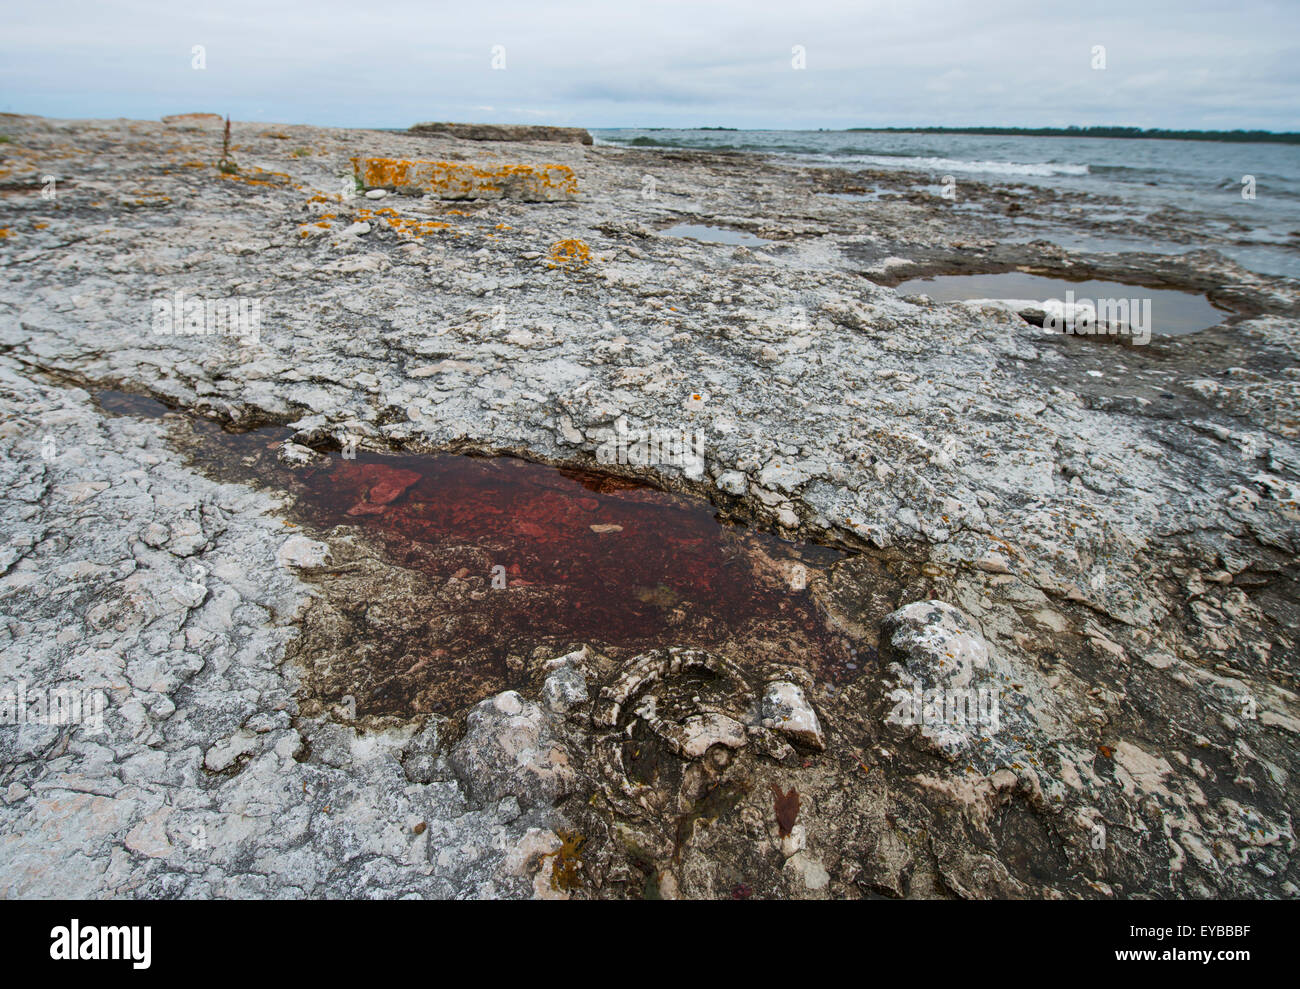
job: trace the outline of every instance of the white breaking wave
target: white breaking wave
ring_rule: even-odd
[[[834,156],[828,155],[816,155],[817,160],[838,164],[861,164],[903,170],[924,170],[938,174],[961,173],[976,173],[1031,176],[1084,175],[1090,174],[1087,164],[1030,163],[987,161],[971,161],[944,158],[867,155]]]

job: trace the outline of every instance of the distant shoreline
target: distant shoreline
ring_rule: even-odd
[[[1300,132],[1274,132],[1259,130],[1172,130],[1168,129],[1109,126],[1071,127],[1067,128],[985,127],[863,127],[845,128],[851,132],[964,134],[1003,136],[1083,137],[1135,139],[1190,140],[1244,143],[1271,143],[1300,144]]]

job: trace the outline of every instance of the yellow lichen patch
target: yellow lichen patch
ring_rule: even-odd
[[[354,169],[366,186],[396,189],[413,188],[444,199],[507,198],[528,201],[551,201],[574,198],[578,192],[577,179],[570,167],[556,164],[481,167],[465,163],[418,161],[384,158],[352,158]]]
[[[41,222],[33,224],[33,229],[38,230],[43,230],[48,228],[50,224],[46,222]]]
[[[504,223],[499,223],[495,225],[495,229],[500,230],[509,230],[514,228],[509,226]]]
[[[219,177],[233,181],[255,186],[272,187],[283,187],[290,186],[297,189],[303,188],[293,181],[292,177],[284,173],[269,171],[254,166],[247,169],[246,171],[260,175],[266,178],[256,178],[233,171],[219,171]],[[201,165],[197,167],[207,167]]]
[[[14,236],[13,232],[10,228],[4,227],[0,229],[0,239],[5,239]]]
[[[580,834],[564,829],[560,829],[555,832],[562,845],[557,851],[545,854],[543,858],[554,858],[550,880],[553,889],[568,892],[582,885],[582,878],[581,874],[583,849],[586,843],[586,838]]]
[[[271,187],[274,183],[263,180],[243,176],[236,173],[231,173],[221,172],[220,177],[227,180],[240,182],[251,185]]]
[[[355,216],[356,221],[372,221],[385,223],[399,234],[418,238],[432,233],[436,231],[450,228],[450,223],[401,217],[396,210],[390,207],[385,207],[377,210],[363,209],[358,210]]]
[[[253,165],[249,170],[259,174],[274,178],[282,179],[287,184],[292,184],[293,180],[291,176],[286,173],[265,170]]]
[[[589,248],[581,239],[566,239],[559,241],[552,245],[550,253],[550,267],[565,264],[571,265],[586,264],[591,260],[591,253]]]
[[[298,229],[299,231],[299,237],[303,239],[323,235],[333,229],[333,224],[327,220],[301,224]]]

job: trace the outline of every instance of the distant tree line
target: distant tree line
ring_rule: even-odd
[[[1066,128],[1044,127],[1038,128],[1016,127],[854,127],[846,130],[858,132],[977,134],[984,135],[1070,137],[1130,138],[1240,142],[1258,142],[1300,144],[1300,132],[1273,132],[1261,130],[1181,130],[1116,126],[1071,126]]]

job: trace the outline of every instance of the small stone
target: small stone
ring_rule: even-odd
[[[325,543],[313,540],[301,535],[293,535],[284,542],[277,553],[277,563],[282,567],[289,567],[305,569],[325,566],[331,555],[329,547]]]
[[[207,589],[203,584],[191,581],[181,581],[171,588],[172,596],[187,608],[192,609],[199,607],[207,597]]]
[[[582,443],[584,439],[582,431],[576,428],[568,416],[562,416],[560,420],[560,430],[563,441],[570,445],[578,445]]]
[[[163,548],[170,537],[169,529],[159,523],[153,522],[146,526],[141,535],[142,542],[153,548]]]
[[[327,456],[305,446],[289,441],[282,444],[277,452],[277,459],[281,462],[293,466],[304,466],[329,460]]]
[[[916,601],[890,614],[885,621],[885,630],[892,648],[906,657],[909,670],[923,678],[928,686],[966,687],[975,670],[986,671],[989,667],[989,648],[979,629],[970,618],[954,606],[938,600]]]
[[[777,681],[767,685],[762,702],[763,724],[783,733],[797,742],[821,750],[825,750],[825,738],[815,711],[806,698],[801,687],[791,681]]]
[[[790,833],[781,838],[781,851],[784,858],[789,858],[801,851],[805,850],[807,846],[807,836],[806,829],[803,824],[795,824],[791,829]]]
[[[442,722],[437,716],[431,716],[421,731],[416,734],[406,745],[400,759],[404,774],[409,781],[416,783],[427,784],[433,781],[436,775]]]
[[[495,701],[495,707],[499,712],[508,716],[514,716],[520,714],[523,708],[521,699],[517,692],[513,691],[506,691],[499,695]]]
[[[981,571],[998,574],[1009,574],[1010,570],[1008,562],[1002,555],[995,553],[990,553],[976,561],[976,565]]]
[[[690,759],[698,759],[716,744],[735,749],[745,746],[748,740],[743,725],[731,718],[717,713],[706,713],[686,718],[683,724],[682,755]]]
[[[204,766],[212,772],[223,772],[231,766],[242,756],[253,752],[257,745],[256,739],[251,733],[239,731],[229,739],[210,748],[204,756]]]
[[[571,666],[563,666],[544,680],[542,691],[542,699],[552,711],[564,715],[574,707],[586,702],[589,698],[586,679],[581,672]]]
[[[830,876],[822,863],[813,858],[806,852],[801,851],[787,859],[783,871],[799,886],[809,892],[818,892],[823,890],[829,885]]]
[[[475,365],[468,362],[449,359],[434,364],[420,366],[407,371],[409,376],[415,378],[425,378],[440,374],[461,371],[476,375],[482,373],[482,369]]]
[[[728,471],[717,477],[716,484],[719,489],[732,495],[741,496],[746,492],[747,480],[744,473],[737,471]]]
[[[524,701],[516,691],[507,691],[495,697],[486,699],[471,710],[466,720],[466,733],[451,751],[450,764],[473,800],[485,803],[499,801],[506,796],[514,796],[522,808],[542,807],[554,804],[572,792],[577,780],[568,749],[552,734],[550,716],[538,703]]]
[[[365,198],[372,200],[377,200],[385,198],[388,194],[387,190],[383,189],[370,189],[365,194]]]

